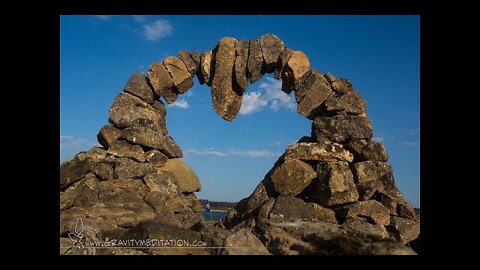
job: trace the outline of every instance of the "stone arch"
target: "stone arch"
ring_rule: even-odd
[[[109,110],[109,124],[101,128],[97,139],[102,146],[80,153],[60,166],[60,192],[61,236],[65,236],[76,223],[78,217],[84,217],[83,223],[96,228],[86,236],[91,240],[113,235],[133,236],[136,231],[160,226],[164,226],[187,238],[204,237],[198,227],[203,225],[202,208],[193,192],[202,190],[199,179],[182,159],[182,151],[168,132],[166,125],[166,108],[160,97],[170,104],[193,86],[195,76],[200,84],[210,85],[213,106],[216,113],[226,121],[233,121],[240,110],[243,95],[249,84],[258,81],[265,73],[274,73],[274,78],[282,81],[282,90],[289,95],[293,90],[299,113],[312,121],[312,133],[289,146],[249,197],[244,199],[218,224],[221,228],[236,230],[270,225],[280,222],[326,222],[348,232],[365,233],[383,239],[389,238],[389,231],[400,243],[407,243],[416,239],[419,233],[419,218],[410,204],[406,202],[395,184],[386,149],[378,142],[373,141],[373,128],[365,113],[367,103],[354,88],[349,80],[335,78],[330,72],[324,75],[311,67],[308,58],[304,52],[286,48],[283,41],[275,35],[267,34],[249,41],[226,37],[221,39],[214,49],[202,53],[181,51],[178,57],[172,55],[150,65],[147,78],[143,73],[133,74]],[[271,243],[259,240],[247,230],[245,238],[253,239],[250,244],[267,253],[277,249],[266,249]],[[221,239],[226,246],[235,242],[231,234]]]

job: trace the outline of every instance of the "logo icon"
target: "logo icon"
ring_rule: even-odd
[[[76,224],[74,230],[74,232],[70,232],[68,235],[69,237],[73,242],[71,246],[71,247],[75,247],[76,246],[84,248],[83,244],[81,241],[83,238],[84,237],[83,232],[83,221],[80,217],[78,218],[77,219]]]

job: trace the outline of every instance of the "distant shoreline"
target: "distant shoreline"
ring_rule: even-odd
[[[228,210],[224,210],[214,209],[209,210],[212,212],[228,212]]]

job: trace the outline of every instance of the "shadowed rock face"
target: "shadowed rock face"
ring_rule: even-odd
[[[310,61],[304,52],[287,48],[282,40],[273,34],[267,34],[249,41],[228,37],[220,39],[214,49],[203,52],[180,51],[178,57],[170,56],[149,66],[148,77],[141,73],[132,74],[122,92],[115,99],[109,111],[109,124],[101,128],[96,138],[102,146],[82,152],[60,165],[60,234],[61,254],[291,254],[416,254],[406,243],[419,246],[420,218],[410,203],[406,202],[395,184],[392,167],[387,163],[388,153],[381,143],[373,141],[373,128],[365,112],[367,103],[348,79],[338,78],[328,72],[324,75],[310,67]],[[294,92],[298,113],[312,121],[312,132],[287,148],[249,197],[242,200],[219,222],[212,226],[206,223],[202,214],[202,207],[194,194],[203,188],[197,175],[184,161],[182,151],[168,132],[166,122],[166,108],[160,97],[170,104],[192,87],[195,75],[200,83],[211,87],[212,102],[215,112],[226,121],[233,121],[240,111],[243,94],[251,83],[258,81],[264,74],[274,72],[274,79],[282,79],[282,91],[289,93]],[[193,249],[176,246],[167,249],[126,247],[125,249],[105,248],[100,249],[71,247],[73,236],[83,236],[82,241],[103,241],[107,239],[136,240],[177,238],[206,245]]]

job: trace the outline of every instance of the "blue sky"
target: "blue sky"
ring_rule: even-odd
[[[60,16],[60,162],[96,144],[97,131],[108,122],[108,110],[117,94],[121,92],[130,75],[136,72],[147,72],[149,65],[181,50],[196,50],[201,52],[212,49],[220,38],[227,36],[249,40],[270,32],[283,39],[287,48],[305,51],[313,67],[323,73],[330,72],[338,78],[343,77],[350,79],[355,87],[368,102],[367,114],[372,121],[375,139],[382,142],[388,150],[396,182],[401,191],[416,207],[420,205],[420,16]],[[296,113],[294,98],[278,90],[282,82],[274,80],[272,74],[268,74],[248,88],[240,114],[232,124],[215,115],[210,96],[210,88],[194,79],[195,86],[175,103],[167,108],[167,125],[169,132],[183,150],[186,161],[198,175],[204,188],[197,196],[212,200],[237,201],[249,195],[287,146],[311,132],[311,121]]]

